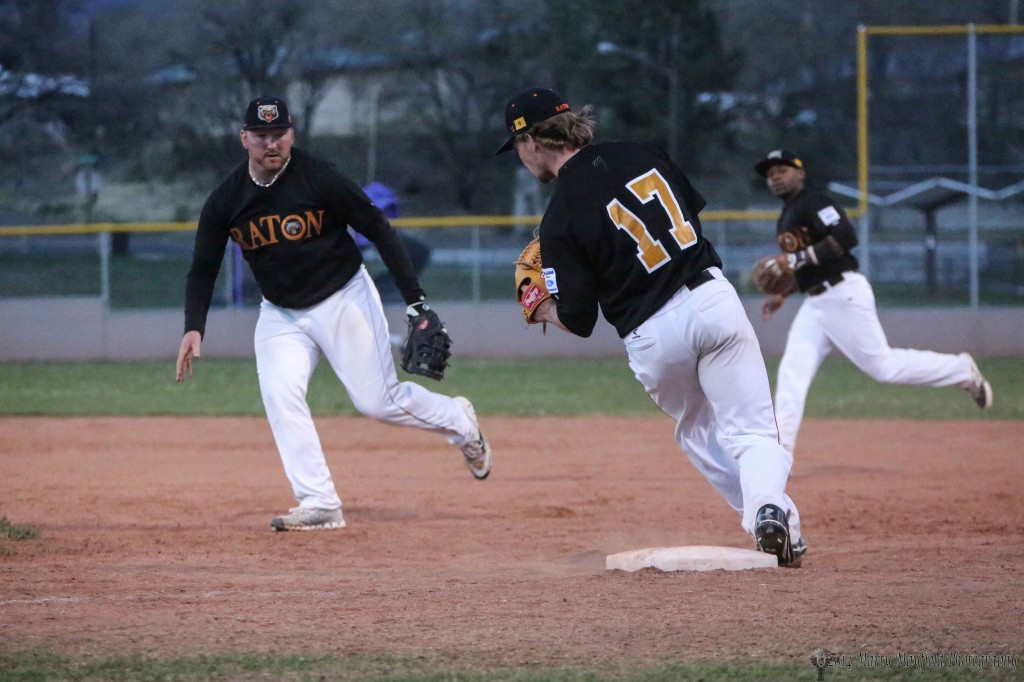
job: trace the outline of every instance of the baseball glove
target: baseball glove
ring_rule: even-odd
[[[521,304],[525,320],[531,324],[537,324],[533,317],[535,311],[542,302],[552,297],[547,288],[542,271],[541,251],[539,238],[534,238],[523,250],[515,264],[515,278],[517,302]]]
[[[759,291],[772,295],[788,295],[795,290],[795,277],[784,253],[761,258],[755,263],[752,274],[753,283]]]
[[[448,361],[451,355],[451,339],[437,314],[425,303],[420,302],[407,307],[408,333],[403,350],[401,366],[406,372],[428,377],[439,381],[443,379],[445,369],[449,366]]]

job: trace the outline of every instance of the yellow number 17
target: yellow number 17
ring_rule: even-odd
[[[665,179],[656,169],[652,170],[628,182],[626,186],[642,203],[647,203],[656,197],[669,217],[673,226],[670,233],[680,249],[685,249],[697,243],[697,236],[692,226],[685,218],[678,202]],[[637,256],[644,265],[648,272],[652,272],[670,260],[670,256],[661,242],[652,236],[641,219],[626,208],[622,203],[615,199],[605,207],[614,224],[631,236],[638,246]]]

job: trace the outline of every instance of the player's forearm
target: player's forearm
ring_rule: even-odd
[[[396,285],[406,303],[411,304],[424,298],[425,294],[416,276],[412,262],[407,249],[395,230],[388,224],[384,218],[380,216],[379,223],[373,231],[373,241],[385,265],[393,277]]]
[[[205,326],[219,269],[219,261],[217,267],[205,269],[194,262],[187,276],[185,299],[185,319],[184,332],[198,331],[201,337],[205,335]]]
[[[838,259],[849,251],[835,236],[830,235],[817,242],[793,253],[787,254],[786,258],[791,269],[796,270],[808,264],[817,265]]]

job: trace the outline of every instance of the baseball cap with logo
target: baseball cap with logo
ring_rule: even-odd
[[[768,153],[767,156],[756,164],[755,169],[761,176],[766,176],[768,169],[775,165],[786,165],[803,170],[805,165],[795,152],[785,149],[777,149]]]
[[[571,111],[569,104],[565,99],[550,89],[536,88],[531,88],[517,94],[506,104],[505,117],[506,130],[509,136],[505,143],[494,153],[496,155],[510,150],[517,135],[528,132],[530,127],[553,116]]]
[[[284,99],[269,95],[263,95],[252,100],[247,107],[243,126],[244,130],[276,128],[288,128],[295,127],[289,113]]]

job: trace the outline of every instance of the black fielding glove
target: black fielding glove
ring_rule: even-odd
[[[406,311],[408,322],[408,334],[404,345],[401,364],[403,370],[409,373],[428,377],[439,381],[443,379],[451,354],[450,350],[452,342],[443,324],[437,314],[423,300],[408,306]]]

